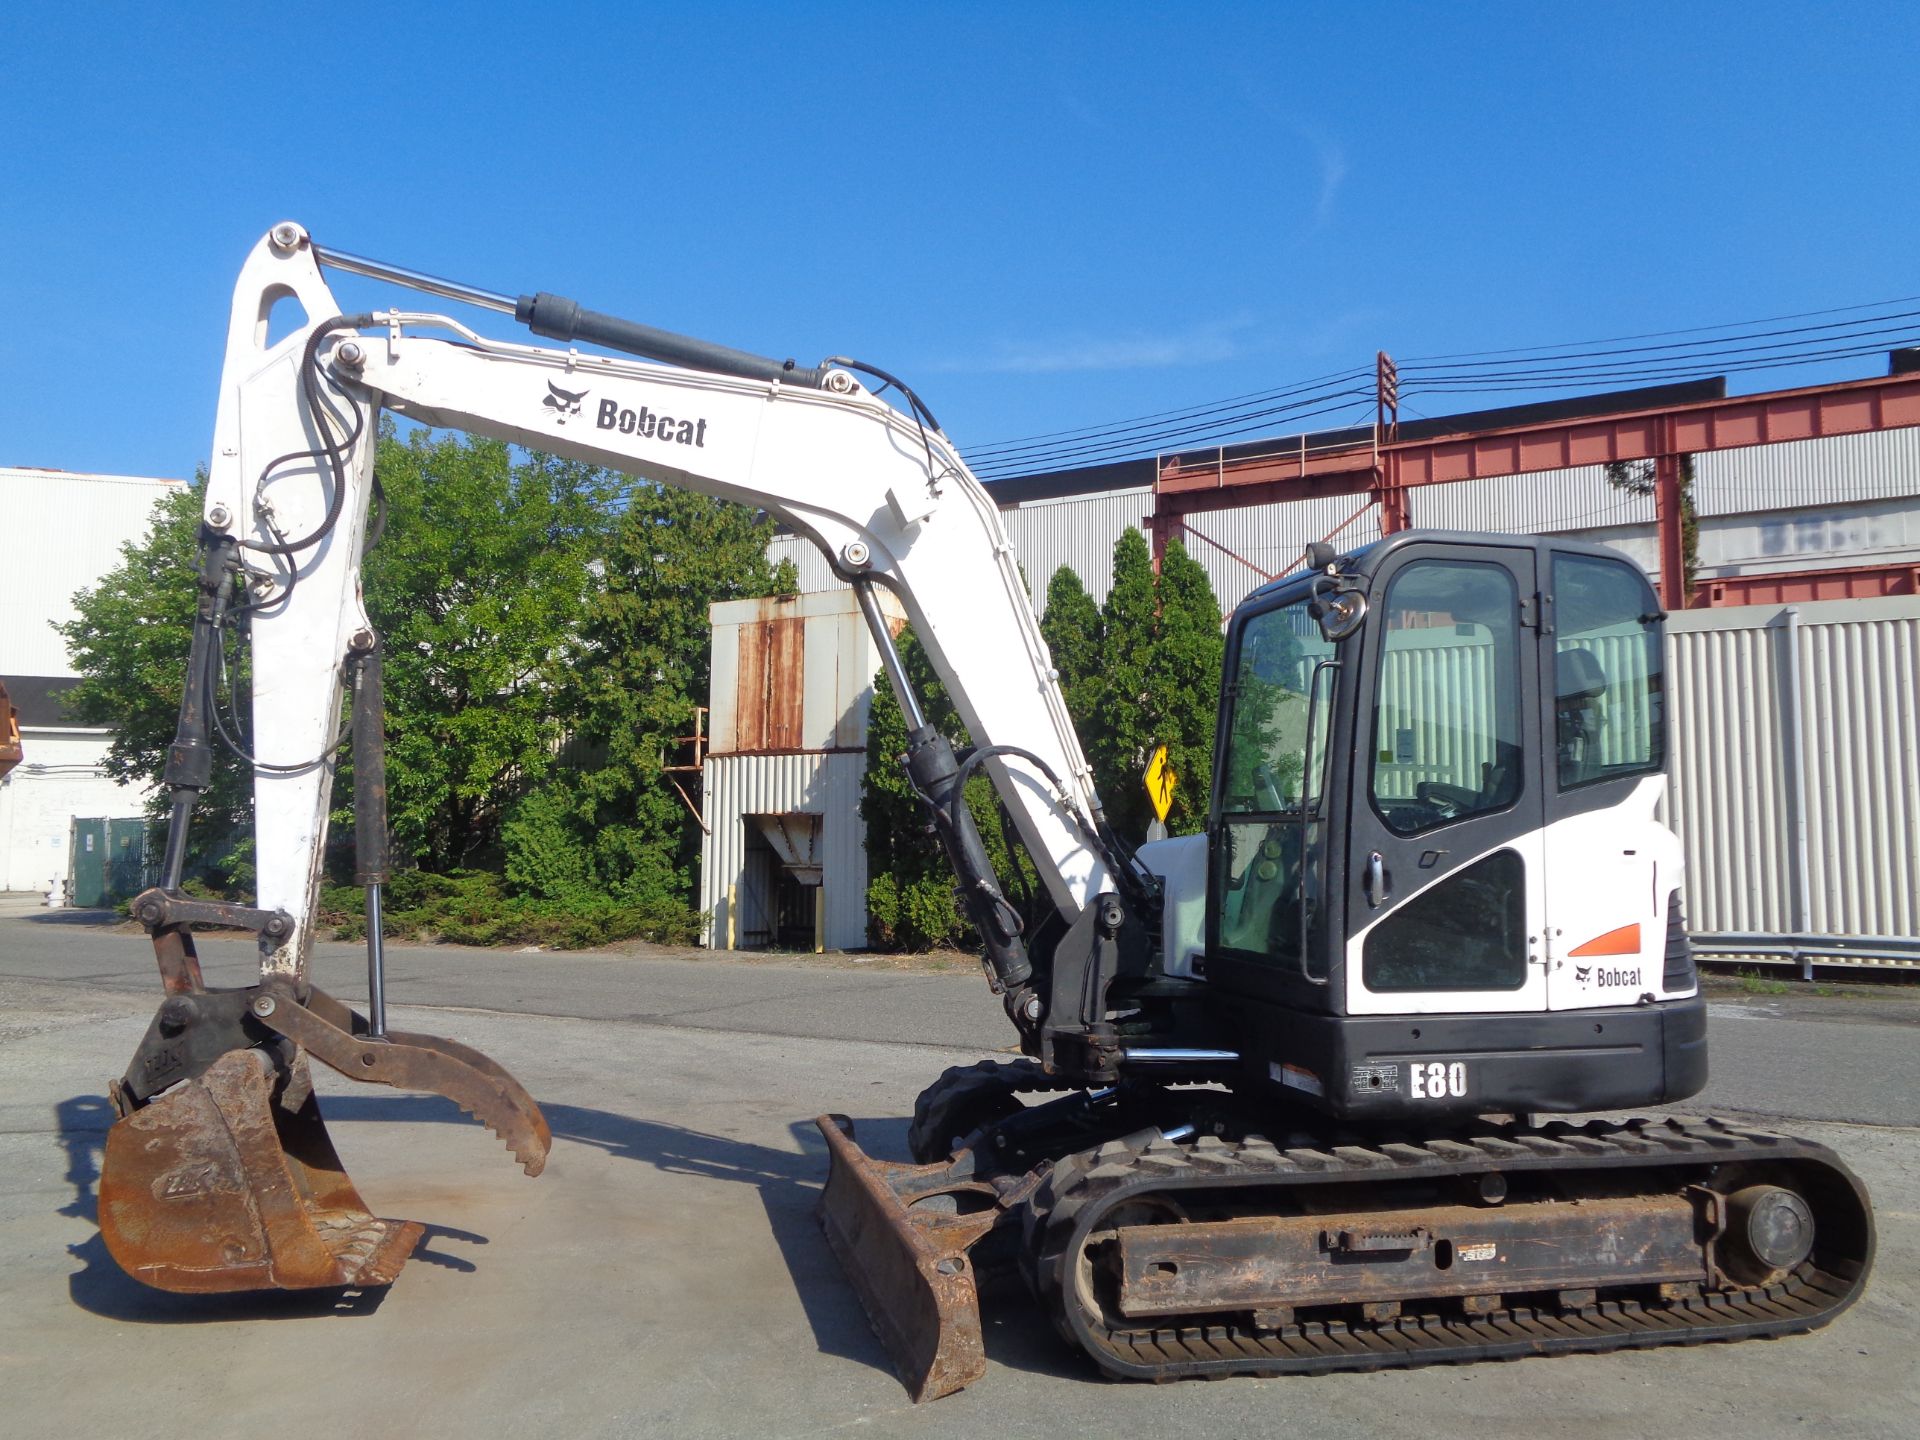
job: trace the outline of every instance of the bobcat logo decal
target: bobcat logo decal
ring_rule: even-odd
[[[1593,967],[1589,966],[1583,967],[1575,966],[1575,978],[1577,983],[1585,985],[1590,982]]]
[[[556,412],[556,423],[564,425],[569,417],[581,415],[582,402],[590,391],[570,392],[562,389],[549,381],[548,388],[550,393],[542,402],[544,406]]]

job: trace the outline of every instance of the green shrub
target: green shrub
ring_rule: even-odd
[[[473,945],[537,945],[560,949],[585,948],[633,938],[668,944],[693,943],[701,928],[701,915],[677,901],[635,902],[604,896],[575,896],[561,901],[507,895],[501,876],[471,870],[444,875],[407,870],[394,875],[383,895],[383,917],[388,936]],[[334,928],[337,939],[350,940],[364,937],[364,892],[356,886],[324,886],[315,919]]]

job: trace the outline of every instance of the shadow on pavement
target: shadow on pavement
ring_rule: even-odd
[[[819,1350],[889,1371],[887,1358],[818,1228],[814,1212],[827,1169],[826,1145],[810,1121],[790,1127],[801,1153],[581,1106],[555,1104],[542,1107],[556,1140],[582,1144],[665,1171],[755,1187]],[[197,1296],[163,1292],[140,1284],[118,1269],[97,1232],[69,1250],[84,1266],[69,1278],[71,1299],[83,1309],[112,1319],[161,1324],[372,1314],[386,1291],[264,1292]],[[1002,1366],[1050,1375],[1084,1376],[1085,1366],[1057,1338],[1010,1265],[984,1268],[981,1276],[984,1337],[990,1358]],[[76,1096],[55,1107],[60,1141],[66,1150],[73,1197],[59,1213],[97,1224],[95,1189],[111,1107],[101,1096]],[[324,1112],[331,1122],[471,1123],[452,1103],[434,1095],[327,1095]],[[484,1246],[488,1237],[432,1224],[412,1260],[470,1274],[477,1265],[437,1242]],[[905,1157],[906,1122],[898,1118],[870,1118],[857,1122],[862,1143],[877,1155]]]
[[[10,918],[16,918],[30,924],[59,926],[110,927],[127,923],[127,917],[112,909],[42,908],[9,913]]]

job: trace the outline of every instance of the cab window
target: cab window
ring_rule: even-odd
[[[1509,569],[1484,563],[1434,559],[1417,561],[1400,570],[1389,583],[1382,611],[1380,657],[1374,710],[1371,797],[1378,815],[1393,832],[1406,837],[1514,804],[1522,790],[1519,590]]]
[[[1219,817],[1212,877],[1212,901],[1221,947],[1291,967],[1300,964],[1303,930],[1311,931],[1320,906],[1320,834],[1322,830],[1334,646],[1322,637],[1304,599],[1246,618],[1238,636],[1227,684],[1228,717],[1224,753],[1217,769]]]
[[[1559,789],[1564,791],[1611,779],[1657,773],[1664,769],[1664,687],[1662,625],[1658,604],[1645,578],[1629,563],[1598,557],[1558,553],[1553,557],[1555,738]]]

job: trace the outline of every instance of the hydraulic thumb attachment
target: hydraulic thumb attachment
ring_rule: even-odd
[[[200,598],[178,731],[167,765],[173,811],[161,884],[135,898],[132,912],[150,932],[166,995],[125,1075],[108,1088],[118,1119],[108,1132],[100,1180],[99,1219],[107,1249],[127,1273],[162,1290],[193,1292],[384,1286],[393,1282],[424,1230],[420,1224],[375,1217],[349,1180],[324,1125],[310,1077],[310,1057],[350,1079],[443,1095],[499,1136],[530,1176],[540,1174],[551,1144],[548,1125],[530,1096],[510,1074],[479,1052],[449,1039],[386,1029],[377,898],[386,870],[378,647],[370,633],[354,649],[354,723],[361,877],[369,895],[371,1021],[302,979],[273,971],[251,988],[208,990],[191,937],[195,923],[250,930],[276,946],[296,935],[295,919],[284,912],[190,899],[179,892],[192,808],[211,780],[209,718],[219,723],[212,678],[218,633],[230,594],[231,545],[203,546]]]
[[[108,1132],[100,1184],[100,1224],[108,1250],[127,1273],[162,1290],[193,1292],[381,1286],[392,1283],[423,1232],[421,1224],[374,1217],[346,1175],[320,1115],[308,1065],[310,1056],[351,1079],[443,1095],[499,1136],[530,1177],[541,1173],[551,1142],[547,1124],[533,1100],[510,1074],[479,1052],[449,1039],[394,1031],[374,1038],[367,1019],[320,990],[278,976],[241,990],[204,990],[180,910],[202,908],[150,890],[135,903],[139,915],[159,910],[174,922],[154,934],[169,990],[125,1076],[109,1086],[118,1119]]]

